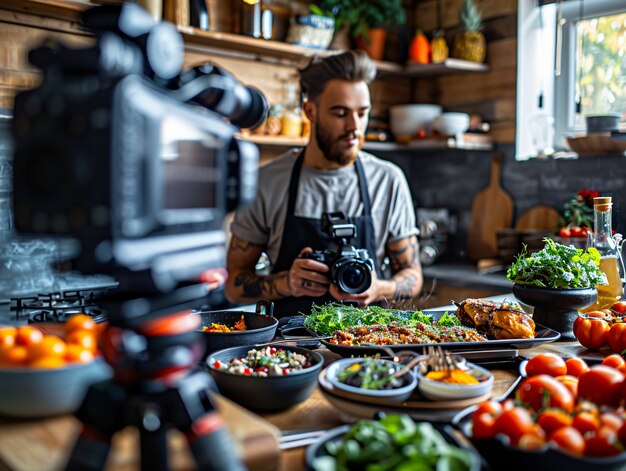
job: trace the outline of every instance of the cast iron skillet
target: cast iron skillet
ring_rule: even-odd
[[[247,329],[244,331],[222,332],[202,332],[206,342],[206,355],[225,348],[261,344],[268,342],[274,338],[279,320],[273,317],[273,302],[262,300],[257,303],[255,313],[240,311],[210,311],[191,314],[201,316],[201,324],[200,331],[205,326],[209,326],[213,323],[224,324],[231,327],[243,316]]]

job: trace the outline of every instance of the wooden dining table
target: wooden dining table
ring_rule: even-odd
[[[248,468],[253,471],[277,470],[282,471],[299,471],[305,469],[305,447],[280,451],[278,440],[281,432],[308,429],[320,429],[327,430],[355,420],[356,418],[336,409],[318,386],[305,401],[285,411],[270,413],[254,414],[218,396],[213,397]],[[0,471],[55,471],[63,468],[80,429],[80,422],[71,415],[29,420],[0,418]],[[106,470],[132,471],[139,469],[138,434],[135,429],[126,429],[115,435]],[[527,350],[519,350],[519,356],[530,357],[541,352],[553,352],[566,357],[580,355],[590,358],[602,358],[602,352],[589,352],[576,341],[547,343]],[[170,466],[174,470],[195,470],[195,464],[181,433],[173,430],[169,435]],[[518,369],[510,365],[505,368],[496,365],[490,367],[495,379],[493,396],[498,397],[508,390],[519,376]],[[321,352],[327,364],[338,358],[336,354],[321,347]]]

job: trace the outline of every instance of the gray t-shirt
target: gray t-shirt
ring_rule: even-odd
[[[252,205],[238,210],[231,225],[231,232],[241,239],[266,246],[265,251],[273,265],[277,261],[281,244],[287,209],[288,189],[291,173],[299,151],[293,150],[278,157],[273,161],[259,169],[259,181],[256,199]],[[414,208],[406,179],[401,169],[394,164],[364,152],[359,153],[368,185],[377,250],[376,255],[380,265],[384,257],[386,244],[417,234]],[[360,196],[356,169],[352,166],[334,170],[318,170],[303,165],[300,177],[295,212],[296,216],[321,219],[322,213],[341,211],[347,216],[358,216],[363,214],[363,206]]]

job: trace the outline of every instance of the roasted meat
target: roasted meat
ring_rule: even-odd
[[[521,308],[517,303],[504,302],[499,306],[494,302],[478,299],[467,299],[457,306],[456,316],[462,324],[474,328],[482,334],[494,339],[533,338],[534,336],[535,323]]]

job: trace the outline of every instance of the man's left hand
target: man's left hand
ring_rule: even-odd
[[[329,292],[337,301],[355,301],[359,303],[359,307],[365,307],[374,302],[379,300],[379,291],[378,286],[381,281],[377,278],[376,271],[371,272],[372,281],[369,289],[361,293],[353,294],[346,293],[340,290],[335,284],[331,284],[329,288]]]

